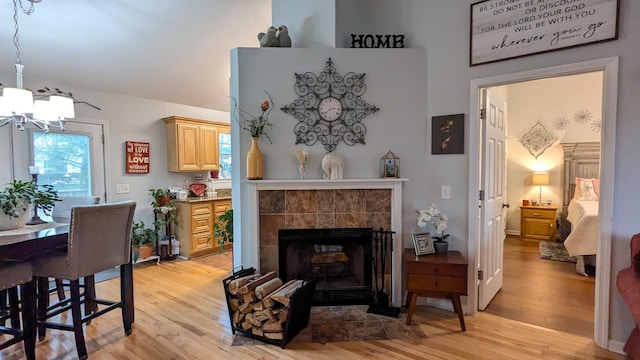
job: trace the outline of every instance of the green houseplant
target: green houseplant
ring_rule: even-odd
[[[214,235],[220,247],[220,252],[224,252],[224,245],[228,243],[233,243],[233,210],[228,208],[223,214],[219,216],[214,224]]]
[[[4,189],[0,191],[0,207],[3,211],[0,214],[0,230],[6,230],[21,227],[26,222],[31,204],[37,203],[39,208],[43,210],[45,214],[49,215],[58,200],[60,201],[57,191],[50,185],[36,185],[35,181],[23,181],[15,178],[11,183],[6,184]]]
[[[133,250],[133,261],[135,262],[139,259],[143,259],[149,257],[153,250],[153,246],[157,239],[157,228],[146,227],[145,223],[141,220],[132,224],[131,242]]]
[[[154,208],[159,208],[157,207],[165,206],[170,203],[170,195],[168,190],[159,188],[157,189],[151,188],[150,190],[149,188],[149,193],[152,197],[154,199],[151,204]]]

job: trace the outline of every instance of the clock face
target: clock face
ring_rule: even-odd
[[[339,118],[343,110],[341,101],[339,99],[332,97],[328,97],[320,101],[318,107],[318,111],[321,118],[328,121],[333,121]]]

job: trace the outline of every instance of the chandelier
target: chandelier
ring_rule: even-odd
[[[23,87],[22,75],[24,67],[20,58],[20,51],[18,17],[18,3],[24,14],[29,15],[34,12],[34,4],[42,0],[26,0],[30,3],[26,10],[21,0],[13,0],[15,32],[13,38],[13,42],[16,49],[16,60],[15,64],[16,76],[16,88],[4,87],[0,84],[2,91],[0,98],[0,127],[13,123],[19,130],[24,130],[26,125],[30,124],[46,132],[52,127],[64,130],[65,119],[74,117],[74,99],[71,93],[66,93],[58,89],[54,92],[47,88],[37,90],[38,94],[34,96],[32,91]]]

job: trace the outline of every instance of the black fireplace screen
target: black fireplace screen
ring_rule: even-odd
[[[336,229],[280,229],[278,237],[279,259],[279,277],[285,282],[292,279],[302,279],[316,282],[313,305],[323,305],[370,304],[373,296],[372,285],[372,264],[371,259],[372,253],[371,228],[340,228]]]

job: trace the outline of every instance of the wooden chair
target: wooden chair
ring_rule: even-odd
[[[7,292],[9,301],[8,304],[7,314],[0,317],[4,321],[7,316],[10,320],[10,326],[0,325],[0,334],[9,335],[8,338],[0,343],[0,350],[23,341],[25,353],[27,359],[31,360],[35,359],[35,347],[36,325],[35,317],[36,307],[35,285],[34,284],[31,265],[28,263],[18,263],[0,262],[0,291]],[[18,285],[20,288],[22,303],[22,329],[20,326],[20,307],[18,295]]]
[[[121,291],[120,301],[98,299],[88,292],[80,293],[80,279],[92,277],[96,273],[129,263],[131,259],[131,229],[136,204],[132,201],[95,205],[74,206],[71,211],[68,246],[68,252],[35,259],[32,263],[34,276],[41,278],[52,278],[70,280],[70,298],[47,308],[48,285],[39,283],[37,321],[39,339],[44,340],[46,328],[70,331],[74,332],[78,358],[85,360],[88,356],[84,339],[83,326],[94,318],[117,308],[122,308],[124,329],[127,336],[131,333],[133,319],[127,319],[124,308],[125,292]],[[46,320],[68,310],[71,310],[72,324],[53,323]],[[87,302],[94,302],[105,307],[90,314],[82,314],[81,305]],[[124,289],[124,282],[121,276],[121,288]]]

